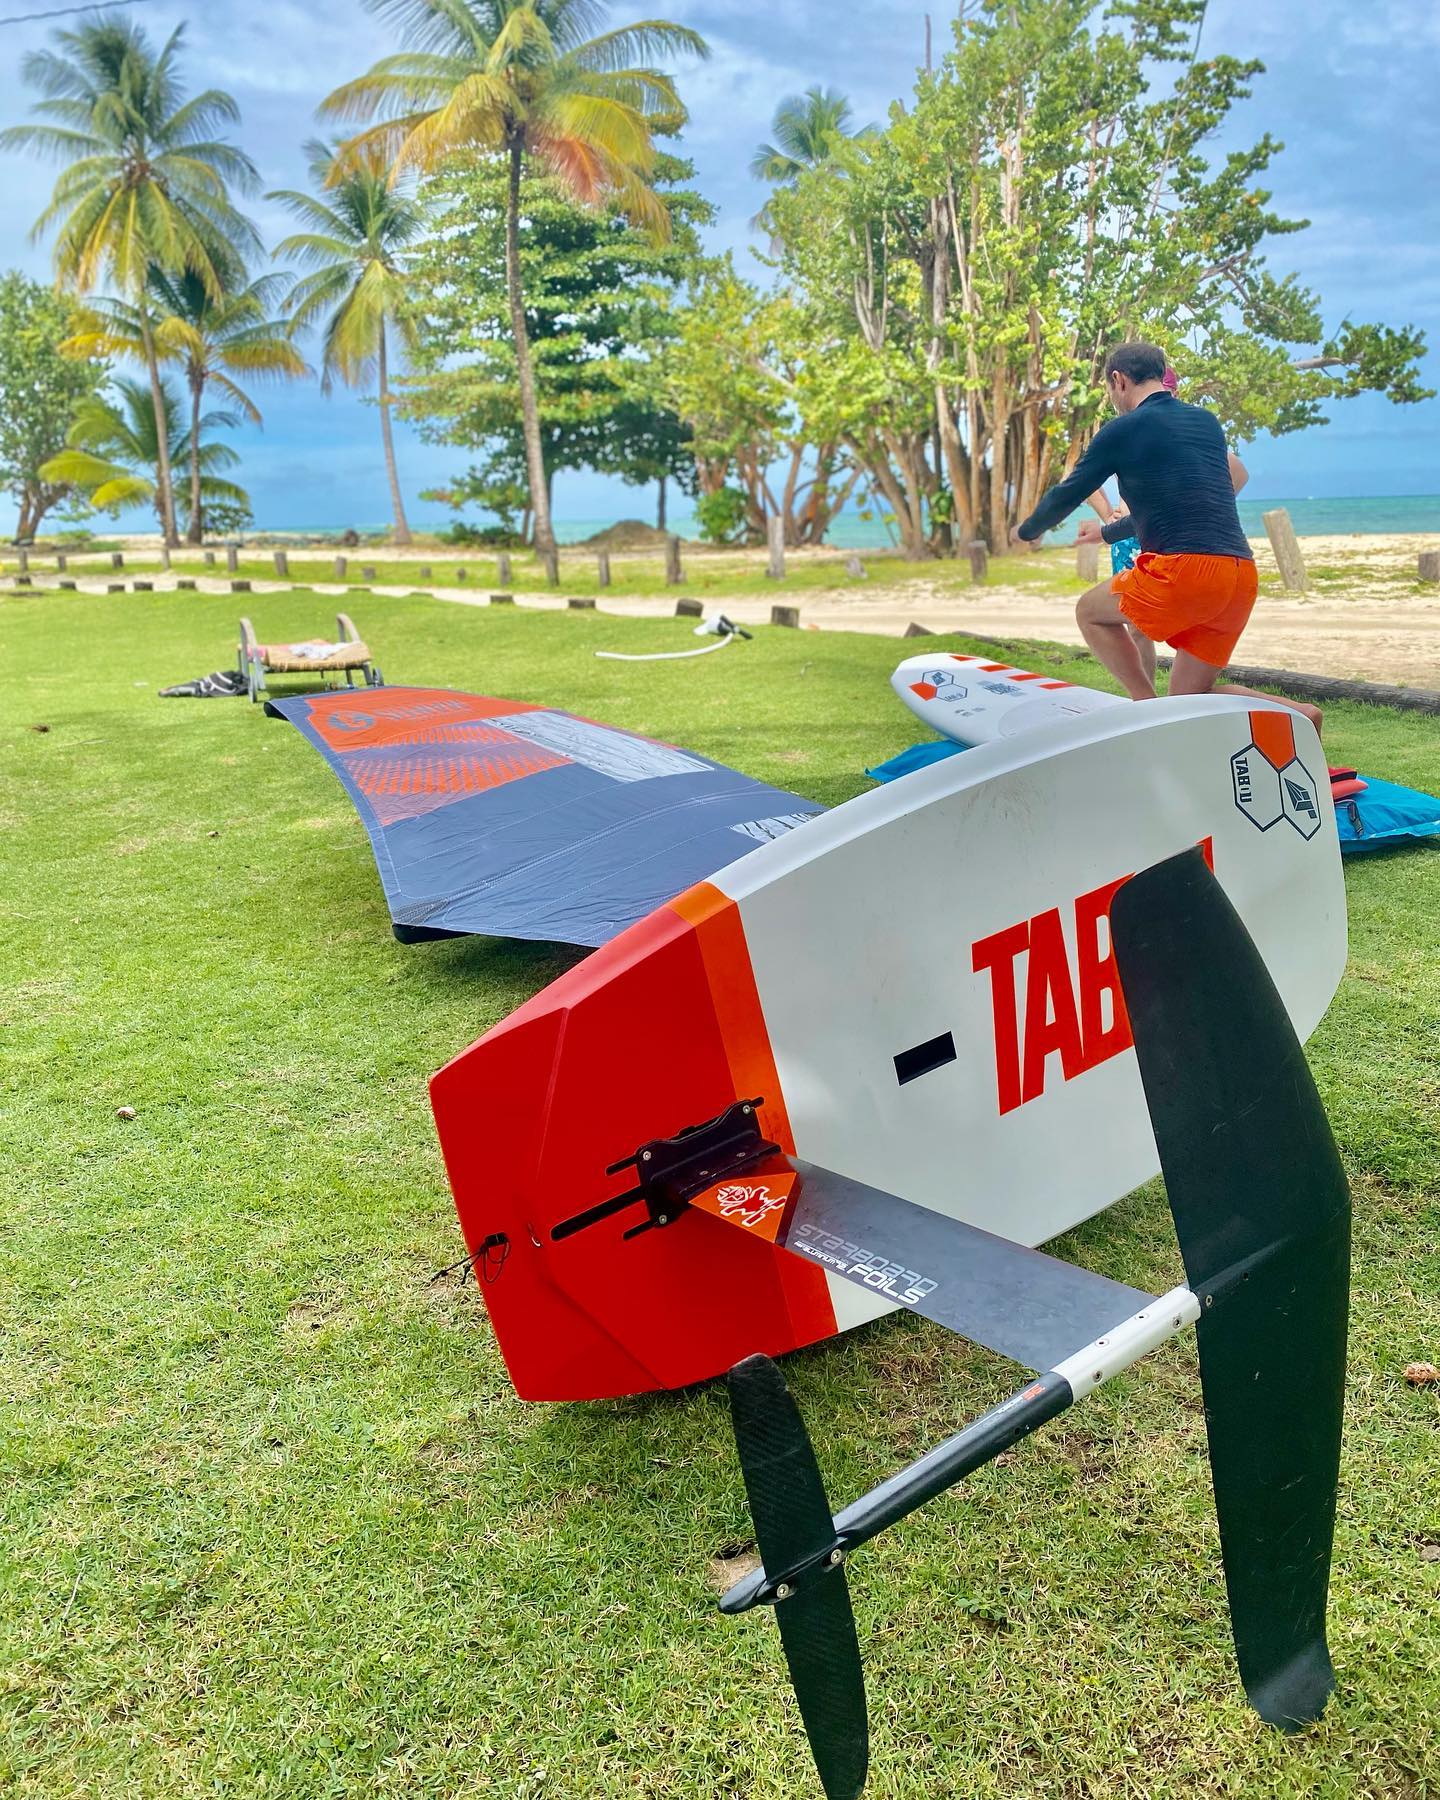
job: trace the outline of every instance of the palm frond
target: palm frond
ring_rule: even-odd
[[[707,40],[699,33],[687,27],[660,20],[645,20],[603,33],[577,45],[566,53],[568,58],[585,68],[605,72],[615,72],[632,65],[649,63],[669,56],[690,55],[702,60],[709,59],[710,49]]]
[[[631,107],[600,94],[563,91],[549,98],[541,115],[542,130],[551,138],[573,137],[583,141],[608,160],[646,171],[653,167],[656,154],[647,121]]]

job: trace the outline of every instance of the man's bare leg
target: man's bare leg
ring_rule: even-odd
[[[1139,654],[1142,670],[1153,690],[1155,682],[1157,663],[1157,647],[1154,641],[1143,634],[1133,623],[1128,623],[1129,634]]]
[[[1218,679],[1224,672],[1183,650],[1176,650],[1168,691],[1171,696],[1196,695],[1214,692],[1274,701],[1307,717],[1319,733],[1324,713],[1312,704],[1267,694],[1241,685],[1221,683]]]
[[[1150,676],[1107,579],[1096,585],[1081,596],[1076,609],[1077,624],[1091,651],[1120,683],[1130,698],[1138,701],[1157,697],[1153,682],[1153,651]]]

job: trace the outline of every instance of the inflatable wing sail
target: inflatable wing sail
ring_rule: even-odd
[[[336,691],[271,701],[266,711],[290,720],[322,754],[345,786],[369,834],[397,938],[407,942],[454,935],[482,934],[598,947],[714,871],[824,810],[814,803],[757,781],[696,754],[547,707],[441,689],[387,687]]]

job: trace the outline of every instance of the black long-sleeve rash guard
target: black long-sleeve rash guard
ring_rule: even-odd
[[[1204,554],[1254,560],[1238,517],[1223,431],[1212,414],[1162,391],[1147,397],[1137,408],[1103,425],[1069,476],[1049,491],[1018,529],[1020,537],[1031,541],[1055,526],[1114,475],[1118,477],[1142,551],[1160,554]]]

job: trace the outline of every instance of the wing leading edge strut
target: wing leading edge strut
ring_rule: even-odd
[[[1245,928],[1197,850],[1140,873],[1120,890],[1110,913],[1113,942],[1189,1285],[1155,1299],[1106,1283],[1146,1304],[1046,1367],[1033,1353],[1048,1341],[1042,1329],[1017,1359],[1044,1370],[1030,1385],[832,1517],[804,1425],[773,1362],[752,1356],[730,1373],[732,1417],[763,1567],[731,1588],[719,1603],[727,1614],[772,1604],[815,1760],[828,1800],[854,1800],[865,1782],[868,1732],[862,1668],[843,1567],[852,1550],[989,1461],[1189,1323],[1196,1323],[1222,1550],[1239,1669],[1249,1701],[1267,1722],[1292,1730],[1319,1715],[1334,1684],[1324,1630],[1340,1439],[1348,1284],[1349,1196],[1322,1106],[1280,997]],[[826,1209],[842,1236],[884,1199],[884,1251],[897,1257],[921,1241],[893,1198],[793,1164],[799,1195],[769,1235],[800,1255],[808,1172],[812,1222]],[[1055,1306],[1092,1317],[1098,1279],[1073,1268],[1074,1284],[1043,1270]],[[893,1291],[888,1296],[988,1342],[992,1339],[937,1310],[936,1289],[915,1299]],[[924,1232],[955,1228],[932,1214]]]

